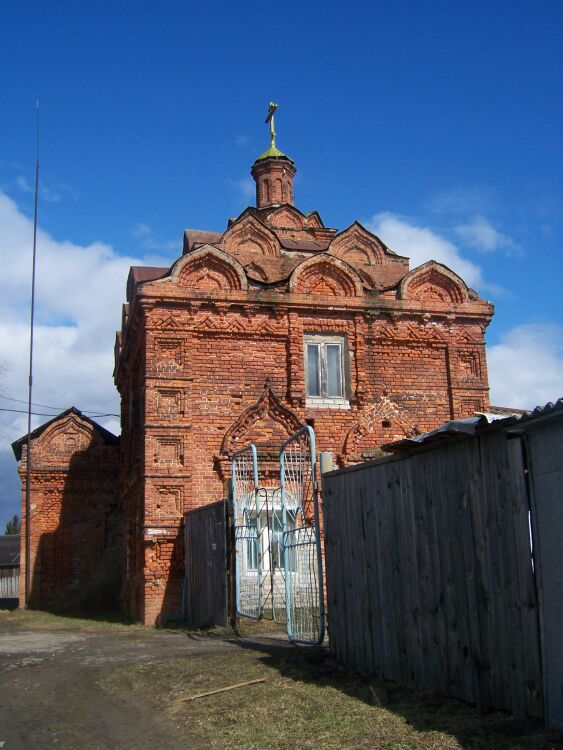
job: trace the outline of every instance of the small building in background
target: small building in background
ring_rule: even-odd
[[[11,534],[7,535],[0,535],[0,609],[7,608],[17,607],[19,595],[20,563],[20,534]]]
[[[31,557],[29,606],[37,608],[76,609],[93,612],[117,608],[119,600],[121,548],[119,510],[119,439],[75,408],[70,408],[31,433]],[[21,460],[19,472],[23,487],[22,507],[20,601],[25,602],[25,544],[26,522],[25,515],[27,464],[27,435],[11,445],[17,460]]]

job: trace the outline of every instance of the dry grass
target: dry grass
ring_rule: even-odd
[[[323,649],[290,648],[253,642],[232,653],[193,656],[117,670],[103,680],[102,688],[116,693],[122,690],[138,691],[168,717],[178,729],[199,740],[211,750],[235,747],[239,750],[288,750],[340,750],[346,748],[377,748],[399,750],[423,750],[471,748],[497,748],[501,750],[553,750],[563,748],[561,737],[545,732],[538,723],[516,722],[505,714],[493,713],[482,716],[466,704],[346,674],[333,663]],[[186,702],[191,695],[257,678],[264,678],[266,682]]]
[[[386,750],[463,750],[490,748],[497,750],[563,750],[563,735],[545,731],[539,722],[520,722],[501,712],[480,715],[468,704],[347,673],[332,662],[326,649],[289,646],[273,638],[280,629],[272,623],[242,621],[240,633],[246,638],[232,640],[232,631],[226,628],[196,635],[178,626],[178,637],[229,639],[237,645],[232,651],[218,653],[193,653],[181,658],[162,659],[107,671],[99,683],[100,688],[117,697],[125,691],[134,692],[139,700],[168,718],[176,731],[185,736],[187,748],[196,744],[210,750],[234,747],[238,750],[333,750],[380,748]],[[151,631],[118,618],[95,620],[28,610],[0,611],[0,627],[40,630],[61,630],[138,632],[150,637]],[[258,678],[264,678],[266,682],[186,702],[188,696]]]
[[[139,625],[121,615],[109,615],[97,617],[75,615],[71,614],[59,614],[38,610],[16,609],[14,610],[0,610],[0,626],[5,627],[12,627],[37,630],[68,630],[97,631],[116,628],[145,630],[144,626]]]

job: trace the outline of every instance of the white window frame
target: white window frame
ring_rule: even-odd
[[[277,553],[275,561],[276,565],[272,572],[276,575],[282,575],[284,571],[283,542],[283,530],[281,524],[281,508],[278,504],[275,509],[260,512],[257,525],[257,539],[246,538],[245,543],[244,557],[245,573],[255,574],[258,569],[258,562],[261,557],[261,573],[270,573],[270,555],[262,554],[269,549],[273,559],[275,549]],[[288,513],[286,520],[287,528],[291,530],[296,528],[296,521],[292,514]],[[296,564],[295,551],[290,556],[289,573],[296,573]],[[273,490],[268,490],[270,501]],[[251,514],[251,520],[256,519],[256,514]]]
[[[246,548],[245,552],[246,562],[245,570],[249,572],[254,572],[258,570],[259,546],[259,538],[256,539],[246,538]]]
[[[347,348],[345,335],[339,335],[305,334],[304,339],[304,355],[305,377],[306,406],[332,408],[350,408],[347,390],[347,379],[348,371],[346,359]],[[327,364],[326,345],[340,345],[340,373],[341,397],[331,397],[327,395]],[[310,395],[308,391],[309,382],[308,361],[308,345],[315,345],[320,347],[320,395]]]

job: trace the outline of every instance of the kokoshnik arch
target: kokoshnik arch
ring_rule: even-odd
[[[180,613],[183,576],[183,513],[226,496],[232,452],[250,442],[256,443],[266,475],[275,485],[277,450],[283,441],[306,423],[314,427],[319,451],[332,451],[339,466],[373,457],[377,446],[489,408],[484,333],[494,309],[452,271],[434,260],[410,270],[408,261],[357,222],[340,231],[325,226],[318,211],[303,212],[294,205],[295,163],[276,147],[272,104],[269,111],[270,146],[253,164],[251,172],[256,184],[256,203],[228,222],[224,232],[185,230],[182,254],[170,268],[133,267],[130,271],[121,328],[116,337],[114,379],[121,398],[122,435],[119,441],[73,408],[33,433],[33,601],[40,606],[51,605],[56,587],[46,584],[53,577],[58,581],[57,596],[70,596],[95,581],[118,593],[123,608],[149,625]],[[14,443],[15,456],[23,458],[20,476],[25,484],[25,441]],[[84,521],[71,534],[65,520],[82,516]]]

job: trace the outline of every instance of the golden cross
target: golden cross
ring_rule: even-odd
[[[274,114],[277,109],[279,105],[270,101],[267,117],[266,115],[265,123],[269,122],[270,132],[270,147],[275,149],[275,136],[276,134],[274,128]]]

